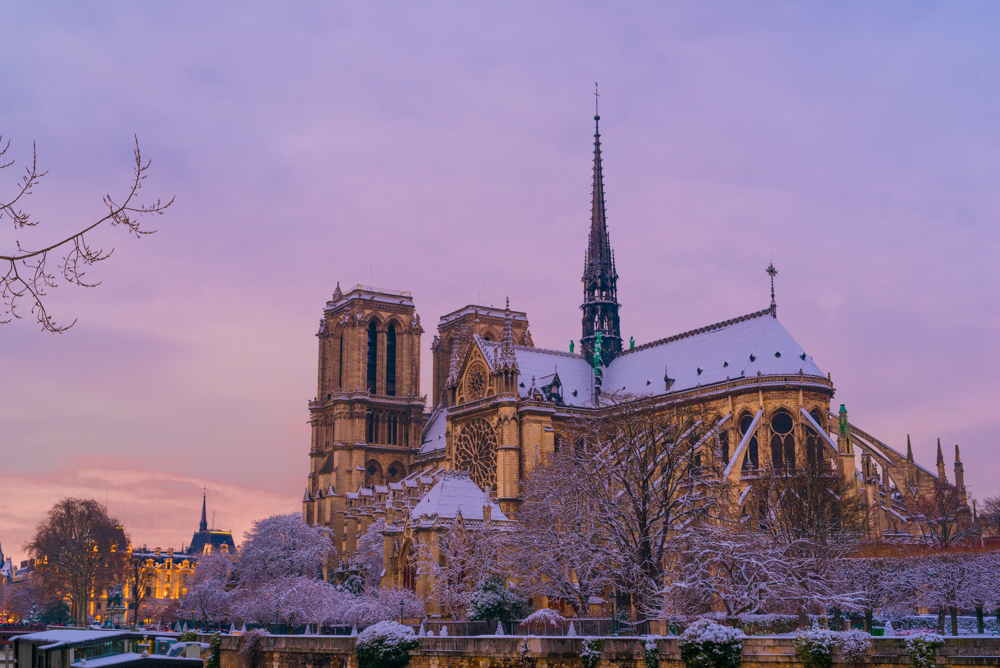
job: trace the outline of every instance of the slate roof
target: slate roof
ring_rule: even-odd
[[[222,544],[228,545],[229,553],[234,555],[236,551],[235,544],[231,532],[227,531],[220,531],[209,530],[196,532],[193,536],[190,546],[188,547],[187,554],[192,555],[202,555],[205,545],[210,544],[214,553]]]
[[[447,424],[447,407],[439,406],[431,415],[427,423],[424,427],[421,447],[418,453],[423,454],[445,449],[446,445],[445,435]]]
[[[603,392],[624,391],[635,394],[665,394],[664,368],[675,381],[671,393],[724,382],[728,379],[756,376],[758,372],[767,375],[797,375],[800,370],[807,376],[826,376],[774,316],[767,309],[758,312],[651,343],[620,354],[606,370],[602,387]]]

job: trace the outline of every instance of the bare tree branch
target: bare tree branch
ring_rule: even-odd
[[[118,202],[108,194],[102,198],[108,213],[67,238],[39,249],[27,249],[15,238],[16,253],[7,255],[0,254],[0,263],[6,264],[6,270],[0,277],[0,294],[5,309],[0,318],[0,325],[22,317],[17,310],[19,301],[25,299],[31,302],[31,311],[43,329],[52,332],[62,332],[72,327],[76,320],[65,326],[58,325],[47,312],[43,301],[48,289],[56,287],[55,274],[47,269],[49,253],[63,248],[66,253],[56,269],[68,283],[84,287],[95,287],[101,283],[85,281],[85,269],[110,257],[114,249],[106,251],[90,246],[85,235],[105,223],[115,226],[122,225],[138,237],[156,232],[141,228],[141,217],[147,215],[161,215],[174,201],[174,197],[165,203],[158,199],[153,204],[141,204],[136,202],[151,163],[143,160],[136,136],[134,154],[134,174],[128,193]],[[38,172],[37,155],[33,144],[33,159],[19,183],[13,198],[6,202],[0,202],[0,219],[9,218],[16,229],[38,225],[19,205],[23,197],[32,194],[32,190],[48,172]],[[9,141],[0,150],[0,161],[5,156],[9,146]],[[0,165],[0,169],[11,167],[15,162],[11,160]]]

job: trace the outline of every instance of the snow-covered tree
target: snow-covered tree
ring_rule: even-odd
[[[942,613],[950,612],[952,636],[958,634],[958,609],[975,607],[975,591],[979,583],[978,572],[974,557],[964,553],[938,553],[911,559],[908,574],[913,584],[915,594],[913,601],[916,605],[922,605]]]
[[[736,525],[705,524],[687,531],[674,542],[674,547],[668,559],[670,574],[664,592],[664,604],[667,611],[688,617],[711,612],[715,606],[721,606],[728,616],[773,611],[787,585],[788,575],[793,563],[787,558],[784,546],[775,542],[767,535]]]
[[[531,609],[525,596],[508,588],[504,577],[497,575],[493,575],[485,578],[472,593],[469,604],[469,620],[499,620],[503,622],[509,622],[515,619],[525,617]]]
[[[517,516],[521,523],[518,530],[509,534],[507,545],[507,569],[517,580],[519,589],[529,596],[541,595],[563,599],[570,603],[578,616],[587,616],[590,597],[602,595],[604,587],[611,583],[611,554],[606,545],[607,537],[603,523],[594,508],[587,490],[592,482],[583,478],[590,474],[585,467],[581,467],[576,452],[571,448],[564,448],[537,468],[524,484]]]
[[[384,518],[379,518],[369,526],[365,533],[358,539],[356,549],[352,559],[352,566],[357,569],[363,578],[366,589],[377,588],[381,586],[381,573],[383,569],[384,538],[382,534],[385,524]]]
[[[720,493],[721,463],[715,452],[717,418],[703,413],[694,408],[677,405],[664,408],[648,398],[608,393],[602,397],[603,410],[577,421],[572,439],[581,473],[582,493],[592,508],[610,557],[609,571],[618,590],[627,593],[639,614],[656,615],[665,581],[666,560],[674,537],[688,526],[709,514]]]
[[[879,610],[896,608],[913,597],[912,579],[908,577],[910,571],[907,559],[900,557],[868,557],[844,559],[838,562],[833,569],[833,574],[841,592],[854,598],[854,604],[840,606],[846,609],[862,611],[865,615],[865,630],[871,634],[873,614]]]
[[[819,612],[828,607],[849,607],[853,601],[852,593],[838,588],[834,570],[841,559],[859,549],[862,543],[863,517],[848,485],[827,459],[820,459],[815,465],[796,469],[790,469],[770,463],[758,473],[742,503],[744,521],[749,520],[774,543],[780,546],[788,565],[780,598],[796,613]]]
[[[234,563],[234,556],[221,551],[215,551],[200,558],[196,564],[194,576],[188,588],[188,592],[181,600],[181,610],[195,610],[198,617],[211,622],[217,622],[229,617],[230,594],[228,590],[233,573]]]
[[[438,537],[438,555],[434,555],[430,544],[424,543],[419,546],[416,557],[418,573],[422,576],[427,576],[432,588],[431,595],[434,600],[456,618],[465,618],[468,614],[471,596],[480,583],[490,576],[504,574],[503,546],[509,532],[496,527],[479,525],[475,528],[467,528],[464,522],[455,521]]]
[[[404,618],[420,618],[426,614],[426,607],[423,599],[407,589],[385,588],[368,589],[360,597],[350,597],[342,600],[346,604],[341,617],[342,623],[347,623],[357,627],[366,627],[381,621],[395,620],[399,618],[402,604],[402,614]]]
[[[305,524],[299,512],[287,515],[279,515],[255,521],[251,529],[245,535],[238,566],[238,572],[241,586],[293,576],[317,577],[334,550],[330,530],[324,527]]]

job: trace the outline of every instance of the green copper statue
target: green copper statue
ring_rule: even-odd
[[[593,358],[594,362],[595,376],[599,375],[599,369],[601,365],[602,332],[597,332],[594,350],[594,356]]]
[[[572,340],[570,341],[569,350],[571,354],[575,351],[574,350],[575,342]]]

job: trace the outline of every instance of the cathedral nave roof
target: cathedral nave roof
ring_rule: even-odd
[[[651,343],[621,353],[607,368],[602,386],[603,392],[622,391],[634,394],[664,394],[666,389],[663,376],[665,371],[674,382],[670,391],[676,392],[724,382],[728,379],[756,376],[758,372],[765,375],[794,375],[825,376],[822,372],[772,313],[771,308],[762,311]]]

